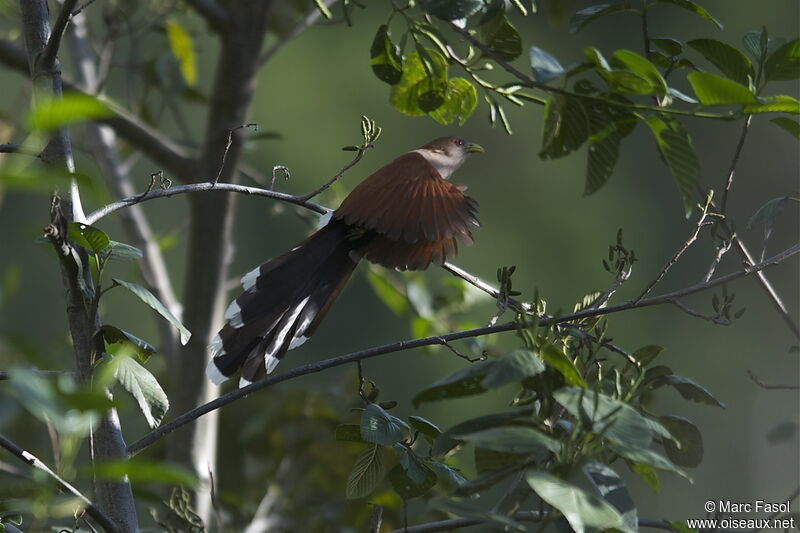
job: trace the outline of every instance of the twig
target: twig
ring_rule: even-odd
[[[638,301],[645,297],[666,274],[669,269],[677,262],[682,255],[696,240],[700,232],[704,226],[710,224],[710,222],[704,222],[708,215],[709,206],[712,205],[713,191],[706,196],[706,203],[701,209],[701,214],[695,226],[694,230],[680,248],[675,253],[664,265],[655,278],[651,280],[641,293],[633,301]]]
[[[117,525],[99,508],[91,501],[73,486],[59,476],[44,463],[35,456],[29,452],[24,450],[2,435],[0,435],[0,445],[5,449],[32,467],[43,472],[56,481],[61,491],[77,498],[83,505],[87,513],[106,529],[109,532],[116,532],[120,531]]]
[[[690,308],[677,299],[668,300],[668,303],[672,304],[691,316],[707,320],[719,325],[730,325],[730,320],[725,318],[721,317],[719,313],[715,315],[710,315],[701,313]]]
[[[780,385],[766,384],[759,378],[750,370],[746,370],[751,380],[760,387],[764,389],[773,390],[796,390],[800,389],[800,385]]]
[[[223,151],[218,171],[213,181],[214,185],[218,182],[224,169],[227,156],[233,143],[233,136],[238,129],[251,128],[257,130],[257,123],[247,123],[228,130],[226,145]]]
[[[289,31],[281,36],[259,57],[258,63],[261,67],[270,60],[279,50],[291,40],[297,36],[319,19],[322,13],[318,7],[312,6],[309,11],[298,23],[298,24]],[[337,0],[322,0],[323,4],[329,7]]]
[[[438,338],[439,344],[449,349],[452,353],[461,358],[471,363],[482,361],[486,359],[486,355],[482,355],[476,358],[472,358],[466,355],[461,353],[451,346],[447,340],[440,336]]]
[[[716,254],[709,267],[708,271],[702,280],[706,282],[711,279],[717,268],[722,258],[730,249],[732,244],[732,240],[725,240],[717,246]],[[732,238],[736,238],[735,236]]]
[[[618,272],[611,286],[591,304],[591,308],[599,308],[605,305],[610,299],[619,289],[625,281],[629,280],[632,270],[632,266],[628,265],[627,267]]]
[[[720,214],[724,216],[727,214],[727,208],[728,196],[733,183],[735,171],[737,165],[743,148],[752,119],[752,115],[747,115],[738,141],[731,162],[721,200]]]
[[[230,22],[230,15],[226,9],[213,0],[187,0],[187,3],[214,28],[216,32],[222,34],[226,32]]]
[[[56,60],[62,39],[75,7],[77,0],[64,0],[63,4],[48,39],[45,47],[36,59],[37,67],[40,69],[49,70],[53,68]]]
[[[284,176],[284,181],[289,180],[290,176],[290,172],[287,166],[281,165],[275,165],[272,169],[271,174],[272,176],[270,184],[270,190],[274,190],[275,186],[275,182],[277,178],[277,173],[279,170],[283,172]]]
[[[365,405],[369,405],[371,403],[367,396],[365,391],[365,387],[366,381],[363,374],[363,365],[361,360],[357,360],[356,363],[357,363],[358,381],[359,381],[358,392],[359,396],[365,404]],[[370,382],[373,386],[374,388],[374,383]]]
[[[88,0],[79,6],[71,12],[70,17],[73,18],[81,13],[88,7],[96,1],[97,0]]]
[[[457,266],[449,262],[445,262],[440,266],[445,270],[458,277],[466,281],[475,287],[496,299],[501,299],[501,292],[496,288]],[[509,296],[506,302],[509,307],[513,308],[516,312],[524,314],[530,313],[533,309],[532,305],[526,302],[521,302]]]
[[[304,365],[266,378],[247,386],[230,392],[207,403],[184,413],[168,423],[154,430],[129,446],[126,451],[131,457],[180,427],[191,422],[201,416],[231,403],[254,392],[297,377],[320,372],[327,369],[378,356],[430,345],[442,344],[442,342],[482,336],[503,332],[514,331],[519,325],[513,321],[497,325],[460,331],[443,335],[400,341],[359,351]],[[598,309],[587,309],[555,317],[542,318],[538,323],[543,326],[573,321],[587,317],[605,315],[632,309],[668,303],[670,300],[697,293],[751,274],[784,261],[800,252],[800,245],[796,245],[763,262],[705,283],[700,283],[660,296],[644,299],[637,302],[630,301]]]
[[[365,152],[374,146],[371,144],[367,144],[358,148],[357,153],[353,160],[340,169],[341,170],[325,183],[310,193],[299,197],[300,201],[307,201],[325,191],[339,179],[343,176],[345,172],[357,164],[362,159]]]

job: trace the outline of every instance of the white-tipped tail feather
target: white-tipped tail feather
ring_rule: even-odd
[[[217,367],[213,359],[209,361],[206,370],[206,375],[211,381],[217,385],[219,385],[228,380],[229,378],[222,374]]]
[[[241,283],[245,291],[249,291],[255,287],[257,281],[260,274],[260,266],[245,274],[241,279]]]

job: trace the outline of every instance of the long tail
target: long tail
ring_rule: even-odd
[[[208,377],[218,384],[228,379],[241,369],[240,387],[262,378],[270,373],[288,350],[300,345],[311,336],[348,280],[357,264],[358,257],[351,257],[355,242],[348,238],[348,228],[341,222],[333,221],[309,237],[292,250],[265,263],[242,278],[244,293],[231,303],[225,314],[227,322],[208,347],[213,357],[207,368]]]

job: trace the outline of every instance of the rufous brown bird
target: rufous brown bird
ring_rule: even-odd
[[[463,189],[447,180],[463,164],[470,153],[484,151],[480,146],[456,137],[442,137],[400,156],[368,177],[349,194],[323,227],[288,252],[265,263],[242,278],[244,292],[230,304],[225,314],[226,323],[208,347],[213,357],[207,368],[207,376],[218,385],[241,369],[240,387],[259,380],[272,371],[288,350],[300,345],[313,334],[362,258],[389,268],[401,270],[423,270],[432,263],[441,264],[457,255],[457,241],[472,244],[471,229],[479,227],[476,202],[463,193]]]

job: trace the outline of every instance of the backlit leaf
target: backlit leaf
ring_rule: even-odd
[[[197,79],[196,61],[193,41],[192,38],[181,24],[174,17],[168,17],[166,21],[166,31],[171,51],[178,63],[181,74],[187,85],[192,86],[196,85]]]
[[[128,290],[170,322],[179,332],[181,344],[185,345],[189,340],[191,334],[175,316],[146,288],[137,284],[117,279],[113,279],[114,282]]]
[[[785,80],[793,80],[800,77],[800,39],[795,39],[780,47],[775,52],[770,55],[765,64],[765,76],[768,81]]]
[[[726,76],[731,79],[747,87],[754,81],[755,77],[754,69],[750,60],[741,52],[735,48],[723,42],[712,39],[695,39],[686,43],[700,53]]]
[[[659,152],[669,168],[674,180],[683,199],[684,211],[687,217],[691,214],[693,207],[693,200],[699,172],[699,164],[689,136],[679,121],[672,119],[665,119],[656,115],[650,115],[645,119],[655,138]]]
[[[535,46],[531,46],[529,53],[529,58],[535,79],[540,82],[546,83],[563,75],[565,71],[559,61],[553,56],[547,52]]]
[[[615,12],[628,11],[633,11],[634,8],[631,2],[624,1],[622,2],[615,2],[595,5],[579,10],[570,18],[569,25],[569,32],[576,33],[590,23],[595,21],[604,16]]]
[[[168,410],[169,402],[167,396],[154,376],[134,359],[124,355],[118,355],[114,357],[115,369],[115,379],[134,397],[151,428],[157,427]]]
[[[402,58],[399,50],[390,39],[387,25],[381,25],[378,29],[374,37],[370,52],[371,62],[372,69],[377,78],[391,85],[398,83],[402,76]]]
[[[707,105],[723,105],[756,104],[758,101],[756,95],[747,87],[729,79],[709,73],[701,72],[692,72],[687,77],[697,97],[702,104]]]
[[[409,429],[409,426],[402,420],[390,414],[377,404],[370,404],[362,413],[360,424],[361,434],[362,438],[368,442],[390,446],[402,440],[405,436],[404,429]]]
[[[369,446],[360,452],[348,477],[346,484],[346,497],[349,499],[361,498],[369,496],[383,479],[385,472],[383,448],[379,444],[374,444]]]
[[[52,99],[41,102],[31,111],[26,120],[28,128],[34,130],[48,130],[60,128],[74,123],[89,120],[93,120],[106,117],[112,114],[107,105],[92,96],[79,93],[67,92],[59,99]]]
[[[702,18],[716,25],[719,29],[723,29],[723,25],[704,8],[698,4],[690,0],[657,0],[661,3],[671,4],[693,12]]]

